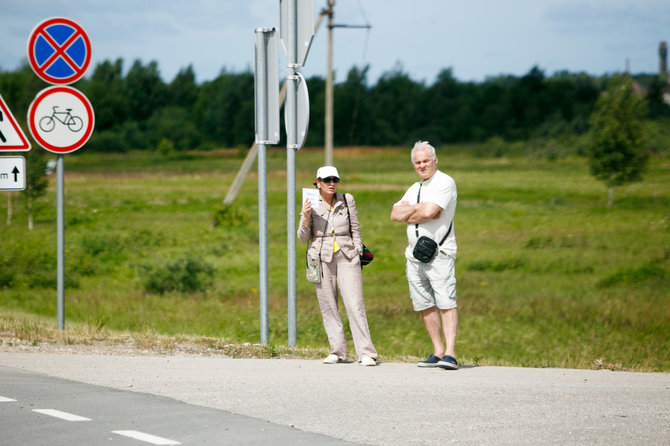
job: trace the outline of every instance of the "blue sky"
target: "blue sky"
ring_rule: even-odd
[[[351,66],[370,65],[369,81],[374,82],[385,72],[400,69],[415,80],[431,83],[442,69],[451,67],[457,79],[480,81],[499,74],[523,75],[536,64],[548,74],[561,70],[599,75],[623,71],[628,60],[632,73],[658,72],[658,46],[660,41],[670,41],[670,0],[335,0],[335,23],[352,25],[371,24],[371,30],[335,28],[334,33],[334,67],[337,80],[343,80]],[[93,56],[89,74],[100,61],[123,58],[126,70],[137,58],[144,62],[157,61],[162,77],[169,82],[180,69],[192,64],[199,82],[215,78],[223,69],[234,72],[253,69],[253,30],[258,27],[279,27],[279,0],[3,0],[0,9],[0,70],[13,70],[26,58],[28,37],[35,26],[45,19],[57,16],[70,18],[80,24],[91,38]],[[327,35],[325,21],[317,33],[302,74],[325,76]],[[315,0],[315,15],[326,5],[326,0]],[[278,70],[282,79],[286,71],[282,65]],[[280,66],[286,62],[280,52]]]

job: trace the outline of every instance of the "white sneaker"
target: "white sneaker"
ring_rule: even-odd
[[[376,360],[372,358],[367,356],[364,356],[361,358],[360,365],[365,366],[376,366],[377,364]]]
[[[340,362],[341,362],[337,355],[333,354],[328,355],[323,361],[324,364],[336,364]]]

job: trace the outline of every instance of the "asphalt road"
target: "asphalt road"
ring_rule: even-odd
[[[41,446],[104,445],[127,446],[162,445],[235,446],[254,445],[305,446],[320,445],[337,446],[356,445],[349,442],[270,423],[265,421],[216,409],[192,405],[168,398],[145,393],[125,391],[67,380],[0,366],[0,445]]]
[[[515,445],[524,444],[625,444],[670,445],[670,374],[558,369],[535,369],[492,367],[466,367],[454,372],[437,369],[421,369],[412,364],[384,363],[377,367],[362,367],[356,364],[323,365],[319,361],[276,359],[233,359],[221,357],[182,356],[112,356],[23,353],[0,353],[0,396],[12,398],[13,386],[9,386],[4,375],[25,373],[28,380],[36,373],[107,388],[139,393],[146,397],[162,397],[161,402],[185,403],[193,410],[215,409],[220,417],[242,415],[238,422],[226,424],[229,428],[238,424],[255,432],[258,428],[250,422],[263,421],[263,426],[277,429],[274,439],[294,433],[320,435],[310,444],[330,444],[337,439],[358,443],[381,445],[442,445],[454,443]],[[188,416],[168,418],[163,424],[185,433],[183,437],[188,440]],[[66,387],[61,383],[54,393],[72,401]],[[86,398],[93,398],[96,389],[103,393],[99,387],[92,387]],[[17,428],[13,423],[6,428],[11,432]],[[266,444],[255,439],[248,444]],[[177,440],[184,444],[202,443]]]

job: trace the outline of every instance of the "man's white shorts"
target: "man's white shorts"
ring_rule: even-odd
[[[415,311],[422,311],[435,306],[442,310],[457,308],[456,295],[455,260],[443,252],[439,252],[437,257],[431,263],[423,263],[416,260],[407,260],[406,265],[406,276],[409,284],[410,296]]]

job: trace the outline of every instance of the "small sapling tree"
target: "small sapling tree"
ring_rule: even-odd
[[[635,93],[631,76],[617,76],[611,80],[606,93],[599,98],[590,119],[590,129],[588,135],[588,143],[591,173],[597,179],[605,183],[608,190],[608,208],[612,208],[614,197],[614,187],[641,180],[648,163],[648,155],[643,147],[643,125],[642,120],[646,112],[646,103],[642,97]]]

